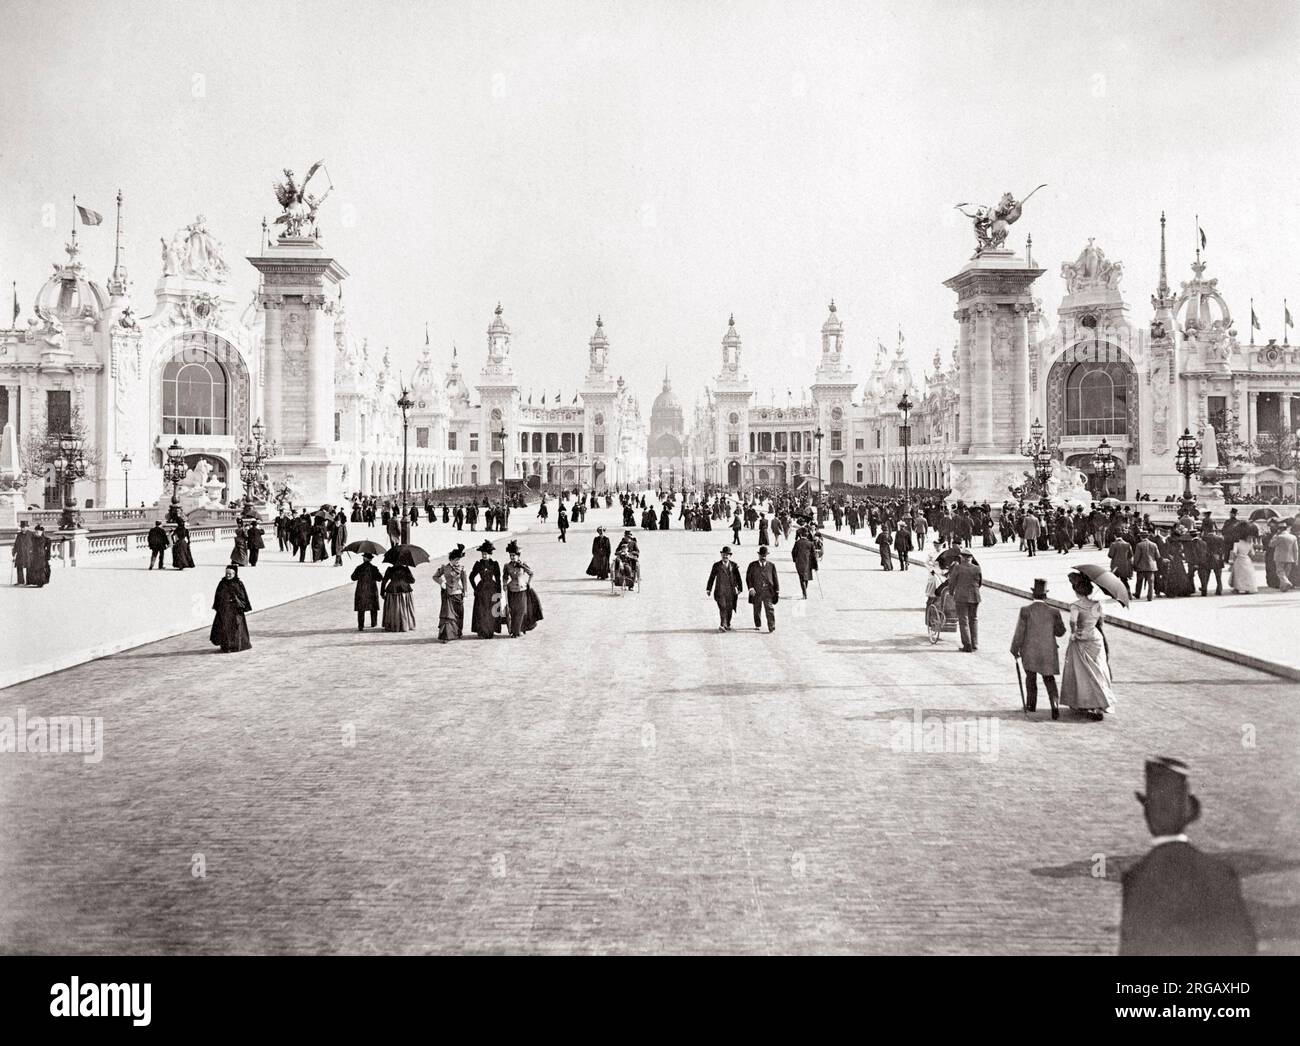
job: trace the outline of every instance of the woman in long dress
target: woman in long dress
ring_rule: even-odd
[[[396,632],[413,631],[416,627],[413,596],[414,575],[408,567],[400,563],[390,565],[383,578],[381,589],[383,600],[382,626],[385,631]]]
[[[592,543],[592,556],[585,573],[599,580],[607,580],[610,572],[610,542],[604,531],[604,527],[597,527],[597,534]]]
[[[1187,539],[1180,526],[1176,528],[1167,545],[1168,558],[1164,579],[1164,592],[1167,597],[1177,597],[1192,596],[1194,589],[1194,585],[1186,560]]]
[[[210,632],[210,642],[225,652],[235,652],[251,649],[251,644],[245,616],[252,609],[246,590],[238,575],[236,564],[226,566],[224,578],[219,581],[214,596],[213,608],[215,615]]]
[[[326,544],[327,530],[325,522],[321,517],[315,517],[310,531],[311,541],[312,562],[322,562],[326,557]]]
[[[179,569],[194,568],[195,566],[190,545],[190,535],[183,521],[178,521],[172,537],[172,551],[173,567]]]
[[[1250,594],[1257,592],[1257,576],[1251,557],[1253,542],[1249,536],[1243,536],[1236,541],[1232,548],[1232,554],[1230,579],[1233,592]]]
[[[231,558],[231,563],[236,566],[247,566],[249,562],[248,557],[248,541],[246,529],[241,524],[236,527],[234,538],[234,545]]]
[[[441,603],[438,632],[439,642],[445,642],[461,638],[464,624],[464,596],[468,581],[461,562],[464,554],[464,544],[459,544],[449,553],[448,562],[435,571],[434,578],[441,588]]]
[[[474,597],[471,626],[476,635],[482,639],[491,639],[501,628],[504,619],[496,614],[501,585],[500,565],[492,558],[494,547],[491,542],[486,541],[476,549],[481,553],[481,558],[474,565],[469,575],[469,582],[474,591]]]
[[[347,520],[343,511],[339,509],[330,532],[331,552],[334,557],[334,566],[343,566],[342,551],[348,542],[348,533]]]
[[[1113,711],[1114,699],[1113,687],[1104,640],[1100,628],[1103,618],[1101,604],[1091,597],[1093,585],[1090,579],[1078,572],[1071,572],[1069,579],[1077,597],[1070,607],[1070,639],[1066,652],[1062,678],[1060,704],[1083,712],[1095,720],[1101,720],[1105,711]]]

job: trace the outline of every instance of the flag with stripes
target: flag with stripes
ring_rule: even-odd
[[[1260,330],[1261,326],[1255,311],[1252,305],[1251,312],[1251,327],[1255,330]]]
[[[1293,328],[1294,326],[1292,316],[1289,311],[1289,310],[1284,301],[1284,323],[1287,328]]]
[[[80,205],[76,205],[76,209],[80,217],[82,224],[86,226],[96,226],[101,224],[103,220],[103,215],[97,212]]]

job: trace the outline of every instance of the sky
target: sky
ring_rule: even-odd
[[[84,262],[102,283],[112,268],[114,194],[125,193],[125,253],[137,312],[146,311],[160,270],[159,242],[201,214],[225,248],[238,301],[252,296],[261,221],[278,213],[271,182],[322,158],[335,189],[321,211],[322,244],[349,272],[344,294],[353,333],[409,374],[429,332],[437,365],[446,366],[454,342],[471,380],[485,354],[487,325],[499,300],[513,331],[513,365],[525,394],[578,389],[598,312],[611,343],[611,363],[648,407],[667,370],[688,409],[717,370],[729,313],[744,341],[744,365],[763,400],[810,383],[830,299],[836,299],[855,376],[866,380],[878,340],[894,350],[900,331],[916,376],[955,344],[954,295],[941,285],[971,257],[975,238],[955,203],[987,204],[1045,183],[1008,239],[1018,251],[1032,233],[1038,294],[1052,315],[1065,287],[1058,272],[1091,238],[1125,269],[1122,287],[1136,322],[1147,323],[1157,274],[1160,211],[1168,213],[1171,281],[1189,279],[1198,213],[1209,264],[1246,340],[1251,296],[1267,337],[1282,337],[1282,298],[1300,315],[1300,214],[1295,179],[1300,111],[1300,5],[1289,2],[843,2],[334,2],[5,2],[6,51],[0,120],[0,289],[17,280],[23,321],[68,236],[71,198],[105,214],[105,225],[80,232]]]

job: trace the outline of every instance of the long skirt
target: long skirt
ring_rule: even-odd
[[[464,595],[452,595],[443,590],[439,617],[438,638],[442,640],[453,640],[461,638],[464,624]]]
[[[195,568],[188,539],[182,539],[173,542],[172,551],[173,567],[177,569]]]
[[[1230,583],[1232,590],[1239,593],[1254,593],[1258,591],[1257,573],[1249,555],[1245,553],[1234,554],[1231,564]]]
[[[251,649],[251,643],[244,613],[233,610],[223,610],[216,613],[210,632],[210,643],[221,648],[221,652],[235,652]]]
[[[385,631],[396,632],[413,631],[416,627],[413,596],[412,592],[400,592],[390,588],[384,598],[382,621],[382,626]]]
[[[528,632],[535,628],[538,622],[544,619],[540,601],[531,585],[526,591],[527,605],[523,622],[523,631]]]
[[[1081,710],[1112,710],[1115,700],[1105,648],[1101,635],[1095,633],[1091,639],[1072,639],[1067,647],[1063,669],[1060,702],[1063,706]]]
[[[610,570],[609,555],[603,552],[598,552],[592,556],[586,574],[600,580],[604,580],[608,579]]]
[[[490,584],[481,583],[475,591],[471,626],[476,635],[484,639],[492,638],[501,628],[503,620],[495,613],[496,592]]]

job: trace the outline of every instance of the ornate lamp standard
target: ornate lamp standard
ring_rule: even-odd
[[[897,406],[903,415],[903,421],[899,428],[899,439],[904,453],[904,471],[905,505],[910,505],[910,478],[909,457],[910,435],[909,414],[913,405],[905,391]]]
[[[184,450],[179,444],[178,440],[174,438],[172,443],[165,451],[166,460],[163,467],[164,482],[172,483],[172,495],[167,517],[168,521],[174,523],[180,522],[181,518],[178,492],[179,484],[185,477],[188,471],[186,463]]]
[[[410,540],[409,520],[407,512],[407,481],[408,435],[409,426],[408,413],[415,406],[409,395],[409,391],[403,386],[396,403],[402,414],[403,446],[402,493],[401,510],[402,514],[400,531],[402,544],[408,544]]]
[[[264,440],[265,434],[265,427],[259,418],[251,428],[253,439],[252,444],[244,444],[241,450],[241,462],[240,475],[244,490],[244,502],[243,513],[246,517],[256,515],[253,505],[254,495],[265,480],[264,467],[270,450]]]
[[[64,433],[57,437],[58,454],[53,462],[61,495],[62,509],[59,526],[61,530],[70,530],[79,529],[81,521],[76,512],[73,485],[75,481],[86,474],[86,465],[83,452],[83,439],[72,433]]]
[[[1031,459],[1040,491],[1040,506],[1044,512],[1050,510],[1050,501],[1046,492],[1046,486],[1051,474],[1051,469],[1054,455],[1053,448],[1048,445],[1045,438],[1044,427],[1037,417],[1030,428],[1030,439],[1022,442],[1020,450],[1022,455]]]
[[[129,474],[132,464],[132,460],[129,454],[125,453],[121,456],[120,463],[124,476],[124,508],[130,509],[129,488]]]
[[[499,526],[504,530],[504,521],[506,517],[506,445],[507,431],[503,424],[501,428],[494,433],[500,442],[502,471],[501,472],[501,513],[499,517]]]
[[[1112,448],[1104,437],[1094,453],[1092,461],[1095,472],[1100,478],[1100,493],[1102,498],[1108,497],[1108,482],[1110,477],[1116,469],[1116,463]]]
[[[817,449],[817,464],[818,486],[817,509],[817,521],[819,528],[822,521],[822,505],[823,491],[822,468],[822,441],[825,434],[819,425],[813,434]]]
[[[1186,427],[1184,433],[1179,437],[1175,458],[1175,468],[1184,477],[1184,487],[1180,511],[1184,514],[1193,514],[1195,507],[1195,498],[1191,490],[1191,477],[1199,470],[1201,455],[1201,444]]]

